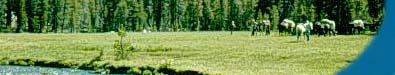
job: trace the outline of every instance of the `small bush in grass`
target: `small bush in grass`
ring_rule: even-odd
[[[14,64],[26,66],[28,65],[28,63],[24,61],[20,60],[16,62],[14,62]]]
[[[8,65],[9,64],[8,59],[9,61],[9,57],[4,57],[0,59],[0,65]]]
[[[171,64],[171,62],[167,61],[167,62],[159,65],[159,68],[169,68]]]
[[[133,68],[128,70],[127,73],[130,74],[134,74],[141,75],[142,71],[137,67],[135,67]]]
[[[127,51],[131,49],[134,49],[133,45],[132,47],[130,43],[124,41],[124,39],[127,35],[127,33],[125,29],[126,28],[121,27],[118,31],[117,34],[120,38],[120,40],[116,40],[113,47],[115,48],[115,53],[117,58],[115,59],[118,60],[122,60],[127,59]]]
[[[153,75],[151,71],[149,70],[144,70],[142,75]]]

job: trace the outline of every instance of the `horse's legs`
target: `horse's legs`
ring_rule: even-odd
[[[264,26],[262,28],[262,35],[265,35],[265,30],[266,30]]]
[[[330,31],[330,36],[334,36],[334,33],[332,29]]]
[[[333,36],[336,36],[336,32],[333,28],[332,30]]]
[[[363,31],[362,28],[359,28],[359,34],[362,34]]]
[[[298,42],[299,40],[300,33],[299,35],[298,33],[300,32],[296,32],[297,40]]]
[[[309,38],[309,34],[308,36],[307,32],[305,32],[304,36],[305,40],[306,38],[308,42],[310,39]]]
[[[263,37],[264,33],[264,26],[261,26],[261,34]]]
[[[326,29],[326,34],[329,36],[331,36],[331,30],[330,29]]]
[[[297,41],[299,41],[300,34],[297,33]]]
[[[365,31],[362,27],[361,29],[361,34],[364,34],[365,32]]]
[[[362,34],[361,33],[361,30],[358,26],[358,35]]]
[[[294,29],[293,28],[289,28],[289,32],[287,32],[291,35],[294,35]]]
[[[306,36],[307,37],[307,41],[311,40],[310,39],[310,31],[306,31],[305,37]]]
[[[264,26],[262,26],[261,29],[261,34],[263,37],[264,33]]]
[[[266,35],[270,35],[270,33],[269,26],[267,26],[265,27],[266,33]]]
[[[318,32],[317,30],[319,38],[321,36],[323,36],[324,32],[323,34],[324,31],[322,29],[318,29]]]
[[[281,31],[282,33],[281,29],[278,29],[279,31],[278,30],[279,36],[281,36]]]
[[[260,25],[259,28],[259,35],[262,35],[262,29]]]
[[[298,41],[299,41],[299,40],[301,36],[304,40],[305,38],[305,34],[304,36],[305,32],[300,31],[296,31],[296,33]]]
[[[252,36],[256,36],[257,34],[257,29],[258,29],[255,25],[252,30]]]
[[[323,29],[323,34],[325,38],[327,34],[327,30],[325,29]]]
[[[257,27],[257,35],[261,35],[260,34],[261,29],[259,25]]]

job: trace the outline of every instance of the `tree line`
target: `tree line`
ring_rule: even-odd
[[[297,22],[301,22],[305,20],[316,21],[326,18],[335,20],[339,28],[339,33],[347,33],[347,23],[355,19],[361,19],[366,21],[371,24],[380,25],[384,14],[384,7],[383,0],[0,0],[0,32],[12,32],[19,33],[23,32],[40,33],[45,33],[49,32],[58,33],[95,32],[102,32],[117,31],[120,27],[124,27],[128,31],[140,31],[144,29],[148,29],[154,31],[222,31],[231,30],[231,21],[234,21],[236,26],[235,30],[249,30],[252,24],[251,20],[263,20],[267,19],[271,21],[272,29],[275,30],[277,25],[284,19],[291,19]]]

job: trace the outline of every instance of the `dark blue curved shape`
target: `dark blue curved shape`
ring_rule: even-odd
[[[365,48],[367,49],[362,53],[358,59],[354,61],[351,65],[339,72],[338,71],[338,75],[395,75],[395,0],[387,0],[383,3],[385,3],[385,10],[384,21],[380,31],[372,41],[369,47]]]

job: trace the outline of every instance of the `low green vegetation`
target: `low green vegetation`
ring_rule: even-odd
[[[61,34],[32,34],[28,33],[14,34],[0,34],[0,60],[2,64],[29,65],[41,66],[66,67],[84,69],[92,69],[105,72],[116,73],[151,74],[155,74],[159,73],[166,74],[199,74],[203,73],[214,74],[237,75],[260,75],[264,74],[277,75],[303,74],[312,75],[326,75],[333,74],[350,64],[362,51],[374,36],[368,35],[340,35],[329,37],[319,37],[315,35],[311,37],[311,41],[307,42],[297,42],[295,36],[278,36],[276,32],[269,36],[250,36],[250,32],[233,32],[233,36],[228,32],[156,32],[147,34],[139,33],[129,33],[127,38],[134,48],[133,54],[129,50],[126,53],[130,59],[115,61],[117,58],[113,45],[115,40],[119,39],[116,33],[93,33]],[[94,59],[100,59],[90,64]]]
[[[125,37],[127,37],[127,31],[126,33],[125,28],[120,28],[117,33],[117,35],[121,38],[118,40],[116,40],[113,46],[114,46],[117,58],[117,60],[124,60],[128,58],[128,53],[127,55],[128,49],[129,51],[133,49],[133,45],[132,47],[131,44],[124,40]]]

